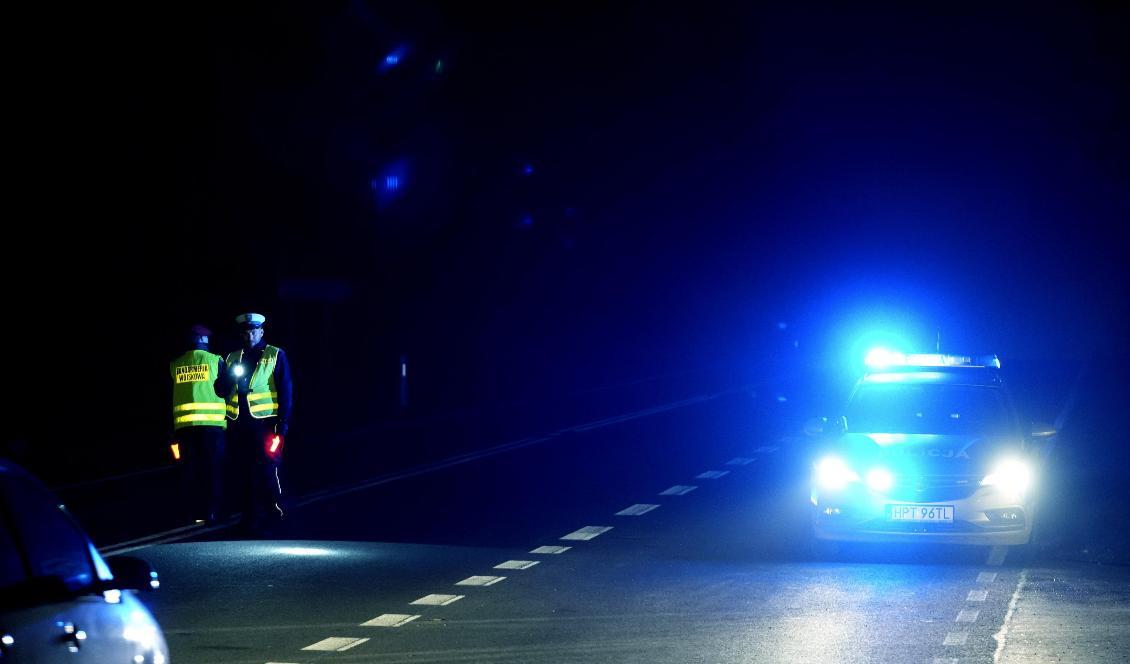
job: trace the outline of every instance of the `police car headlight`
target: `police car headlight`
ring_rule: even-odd
[[[891,472],[884,468],[874,468],[866,474],[866,482],[868,487],[875,491],[881,492],[889,490],[894,485],[894,478]]]
[[[835,456],[828,456],[820,460],[815,466],[815,481],[819,487],[830,490],[841,489],[850,483],[859,481],[859,475],[849,467],[843,459]]]
[[[1029,465],[1021,459],[1006,459],[998,463],[989,474],[982,479],[981,486],[995,486],[1010,494],[1019,495],[1027,491],[1032,481],[1032,473]]]

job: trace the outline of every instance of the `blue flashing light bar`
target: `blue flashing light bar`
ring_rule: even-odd
[[[871,370],[879,370],[897,367],[986,367],[999,369],[1001,365],[998,357],[994,354],[976,356],[933,353],[904,354],[900,352],[882,348],[875,348],[868,352],[865,359],[865,365]]]
[[[870,368],[879,369],[895,366],[901,366],[906,364],[906,356],[899,352],[883,348],[874,348],[868,352],[865,358],[865,365]]]

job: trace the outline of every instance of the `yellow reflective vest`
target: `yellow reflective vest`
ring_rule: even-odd
[[[258,363],[254,368],[244,367],[245,371],[252,370],[248,385],[247,400],[251,416],[258,419],[274,416],[278,413],[278,396],[274,373],[279,351],[277,347],[266,345]],[[239,379],[233,382],[227,405],[227,418],[234,421],[239,417]],[[242,364],[244,350],[231,352],[227,359],[227,365],[229,370]]]
[[[173,382],[173,413],[174,431],[189,426],[215,426],[226,428],[224,399],[215,394],[213,383],[216,379],[220,360],[220,356],[204,350],[195,349],[187,352],[170,362],[170,372]]]

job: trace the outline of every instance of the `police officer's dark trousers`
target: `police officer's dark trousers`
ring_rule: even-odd
[[[222,506],[225,463],[225,430],[216,426],[189,426],[176,431],[176,439],[180,446],[183,464],[183,492],[189,519],[216,521],[221,515],[220,511]]]
[[[236,421],[229,421],[229,447],[233,462],[234,480],[241,488],[242,525],[253,532],[260,531],[283,518],[281,479],[279,473],[280,461],[266,453],[267,440],[273,433],[277,417],[258,419],[241,415]]]

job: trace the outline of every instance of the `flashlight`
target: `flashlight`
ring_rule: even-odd
[[[243,377],[245,370],[242,364],[238,364],[233,367],[232,371],[235,377]]]
[[[271,443],[268,451],[272,454],[276,453],[281,443],[281,439],[279,435],[274,435],[271,439]]]
[[[179,461],[181,457],[179,443],[173,442],[170,446],[171,451],[174,459],[175,460]]]

